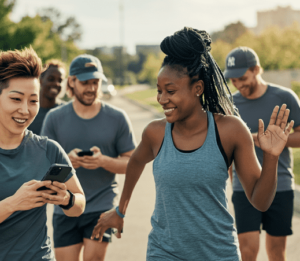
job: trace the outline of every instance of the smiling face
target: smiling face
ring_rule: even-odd
[[[62,82],[65,77],[65,71],[64,69],[60,67],[50,66],[40,80],[41,86],[41,96],[42,96],[50,100],[51,100],[55,99],[60,92],[62,88]]]
[[[202,80],[195,84],[191,84],[191,79],[189,76],[179,72],[169,66],[163,66],[158,74],[157,85],[157,100],[163,108],[168,122],[172,123],[176,121],[181,121],[192,115],[196,111],[201,108],[201,106],[198,95],[200,96],[203,91]]]
[[[97,79],[92,79],[85,81],[79,81],[76,77],[74,81],[70,76],[69,81],[69,85],[73,88],[73,92],[76,100],[77,100],[82,104],[86,106],[91,106],[99,95],[100,88],[101,84],[101,80]]]
[[[248,69],[245,74],[241,77],[237,78],[232,78],[230,79],[233,85],[236,87],[243,97],[247,98],[251,98],[254,95],[258,88],[258,84],[257,77],[256,79],[257,74],[256,70],[250,71],[252,70]]]
[[[38,112],[39,108],[39,90],[40,86],[38,78],[11,78],[8,83],[8,87],[2,90],[0,97],[0,134],[9,136],[16,135],[23,135],[24,131],[31,123],[34,119]]]

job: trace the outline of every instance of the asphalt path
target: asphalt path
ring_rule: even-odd
[[[109,246],[106,258],[107,261],[141,261],[146,260],[146,254],[148,235],[151,229],[150,219],[154,209],[155,199],[155,190],[154,181],[152,173],[152,163],[146,164],[146,166],[135,188],[125,217],[124,232],[121,239],[113,238],[113,242]],[[123,109],[127,112],[132,123],[137,142],[139,143],[143,130],[148,123],[158,117],[158,115],[144,107],[141,107],[118,95],[108,102]],[[299,245],[300,239],[300,214],[295,213],[293,220],[293,228],[294,234],[288,238],[287,247],[287,260],[292,261],[300,260],[300,249]],[[264,261],[268,260],[266,255],[264,243],[266,234],[262,231],[260,239],[260,251],[257,261]],[[48,222],[49,234],[51,238],[53,230],[51,225],[52,219],[52,206],[48,205]],[[232,193],[230,183],[227,187],[227,195],[230,212],[233,214],[233,207],[231,201],[231,195]],[[124,182],[124,175],[118,175],[120,191],[122,190]]]

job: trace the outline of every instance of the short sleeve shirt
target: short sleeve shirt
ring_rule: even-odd
[[[67,155],[58,143],[47,138],[38,136],[34,134],[30,131],[26,130],[25,136],[22,142],[16,149],[8,150],[0,149],[0,201],[12,196],[24,183],[33,180],[41,180],[53,163],[58,163],[72,165]],[[26,260],[35,261],[48,260],[55,261],[54,253],[51,247],[50,241],[47,235],[46,216],[46,204],[44,206],[25,211],[19,211],[15,212],[0,224],[0,260],[5,260],[22,261]],[[76,173],[73,168],[67,179],[68,180]]]
[[[94,117],[90,119],[84,119],[78,116],[74,110],[72,102],[54,109],[49,112],[46,117],[43,125],[41,134],[57,141],[67,153],[76,148],[83,150],[89,150],[94,146],[100,148],[102,154],[111,157],[116,158],[121,154],[135,149],[135,142],[132,127],[127,115],[123,110],[121,110],[102,101],[101,108],[98,114]],[[89,213],[107,210],[112,208],[118,204],[118,188],[117,179],[115,174],[101,167],[94,169],[86,169],[82,167],[75,170],[86,197],[86,204],[85,213]],[[55,207],[55,214],[63,214],[62,210],[58,207]]]
[[[272,84],[269,84],[265,93],[260,97],[256,99],[248,99],[244,97],[239,92],[233,93],[233,100],[235,105],[238,109],[241,117],[247,125],[252,133],[258,133],[258,120],[261,119],[264,121],[265,129],[267,128],[273,110],[276,105],[281,106],[282,104],[286,104],[288,109],[290,109],[290,113],[288,121],[294,120],[294,127],[300,126],[300,106],[299,99],[295,93],[290,89]],[[293,159],[292,148],[285,147],[279,158],[278,165],[278,174],[277,191],[285,191],[294,189]],[[233,191],[243,191],[243,188],[234,169],[233,174]],[[263,151],[259,148],[255,146],[256,155],[261,165],[262,164],[263,158]]]

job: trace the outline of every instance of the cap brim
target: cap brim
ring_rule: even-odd
[[[82,73],[82,74],[75,75],[79,80],[80,81],[84,81],[92,79],[101,79],[105,81],[107,81],[107,79],[103,73],[97,71],[95,72]]]
[[[238,78],[244,75],[245,73],[248,69],[249,68],[240,68],[238,69],[232,69],[228,70],[228,69],[224,71],[224,76],[226,79],[233,78]]]

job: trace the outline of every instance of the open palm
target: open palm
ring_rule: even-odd
[[[284,148],[288,139],[289,134],[294,124],[294,121],[291,121],[288,125],[287,123],[290,111],[290,110],[286,108],[286,104],[283,104],[278,114],[279,106],[275,107],[272,113],[269,124],[265,132],[264,131],[264,123],[260,118],[259,122],[259,126],[258,135],[257,135],[260,147],[263,151],[275,156],[279,156]]]

